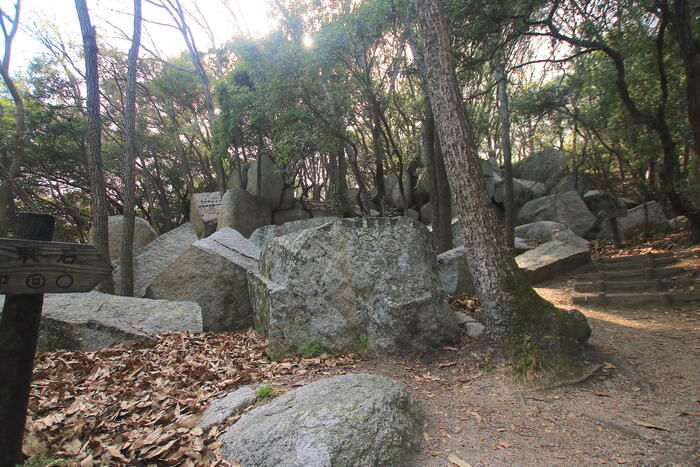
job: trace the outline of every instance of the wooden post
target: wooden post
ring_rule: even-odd
[[[0,324],[0,467],[12,467],[23,462],[22,444],[35,354],[39,332],[39,327],[43,301],[43,294],[6,295]],[[32,213],[20,213],[17,220],[16,238],[23,239],[45,241],[52,240],[55,221],[54,216]]]

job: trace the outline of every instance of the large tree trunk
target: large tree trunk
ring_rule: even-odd
[[[108,222],[107,199],[103,169],[101,150],[101,125],[98,62],[98,51],[95,30],[91,23],[86,0],[75,0],[76,9],[82,33],[86,70],[86,82],[87,94],[86,105],[88,121],[88,128],[86,134],[86,153],[92,194],[91,203],[93,222],[93,241],[96,247],[106,261],[110,262],[108,238]],[[113,293],[114,287],[111,276],[101,284],[100,289],[107,293]]]
[[[25,155],[24,135],[25,129],[25,112],[23,99],[10,74],[9,69],[13,40],[18,30],[22,0],[18,0],[16,4],[14,19],[10,19],[12,28],[8,31],[3,27],[4,39],[4,52],[0,66],[0,72],[14,102],[16,111],[15,120],[15,145],[14,156],[9,163],[6,155],[2,158],[3,166],[9,168],[0,178],[0,237],[7,237],[15,216],[14,192],[12,182],[18,177]],[[2,16],[7,14],[0,9]],[[1,18],[4,26],[5,18]]]
[[[590,336],[590,329],[582,313],[557,310],[534,291],[518,268],[510,251],[499,236],[498,224],[490,203],[481,174],[472,129],[468,120],[455,74],[447,22],[439,0],[416,0],[419,23],[419,30],[425,62],[427,85],[457,210],[462,226],[468,263],[475,287],[487,315],[490,335],[502,349],[518,353],[526,345],[546,346],[554,350],[578,348]]]
[[[513,186],[512,163],[512,155],[510,133],[510,124],[507,89],[506,84],[507,79],[503,62],[500,57],[496,59],[496,63],[494,68],[497,82],[498,105],[501,122],[501,137],[504,166],[504,197],[505,219],[505,241],[507,246],[512,249],[514,245],[515,212]]]
[[[134,0],[134,25],[132,42],[128,57],[128,70],[125,106],[126,134],[125,180],[124,229],[121,249],[120,266],[120,273],[121,295],[128,296],[133,296],[134,292],[133,250],[133,244],[135,217],[134,209],[135,185],[136,133],[135,115],[136,111],[136,87],[137,59],[140,46],[141,28],[141,0]]]

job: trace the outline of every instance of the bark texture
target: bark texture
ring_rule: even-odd
[[[419,34],[424,55],[428,90],[458,214],[462,224],[468,263],[475,287],[489,320],[489,331],[496,344],[506,349],[517,350],[512,346],[524,339],[560,348],[585,342],[591,333],[584,316],[579,313],[557,310],[534,291],[518,268],[511,253],[499,236],[499,228],[482,179],[472,129],[468,120],[455,74],[447,22],[439,0],[416,0],[419,23]]]
[[[98,61],[98,51],[95,30],[91,23],[86,0],[75,0],[76,7],[82,35],[85,59],[87,96],[86,103],[88,122],[88,127],[86,135],[86,145],[85,149],[92,194],[91,203],[93,222],[93,239],[96,247],[108,263],[110,263],[108,237],[108,209],[101,151],[101,124]],[[106,293],[114,292],[113,281],[111,276],[100,286],[100,290]]]
[[[122,241],[120,264],[120,281],[121,287],[120,294],[126,296],[134,296],[133,244],[135,217],[134,208],[135,182],[136,136],[136,85],[137,59],[140,46],[141,30],[141,0],[134,0],[134,25],[132,42],[128,57],[128,70],[125,109],[126,133],[125,182],[124,221],[124,230]]]

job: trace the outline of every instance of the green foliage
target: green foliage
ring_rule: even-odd
[[[361,356],[366,354],[369,350],[369,343],[368,336],[364,333],[359,336],[356,351]]]
[[[325,353],[326,353],[326,349],[318,341],[314,340],[310,340],[303,345],[300,349],[301,355],[305,358],[312,358],[317,357]]]
[[[283,391],[278,388],[268,385],[262,385],[257,391],[256,402],[259,402],[265,400],[274,398],[283,393]]]
[[[70,467],[75,465],[72,461],[64,460],[48,456],[47,452],[43,451],[34,455],[25,461],[23,465],[26,467]]]

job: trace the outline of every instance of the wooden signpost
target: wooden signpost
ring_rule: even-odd
[[[92,245],[51,242],[55,220],[52,216],[32,213],[19,213],[15,239],[0,238],[0,294],[6,294],[0,325],[0,467],[13,466],[23,463],[22,444],[34,358],[36,351],[44,293],[88,292],[111,274],[113,268]]]

